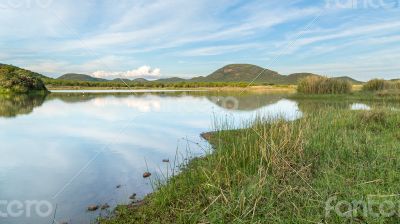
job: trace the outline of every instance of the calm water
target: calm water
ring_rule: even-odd
[[[21,96],[9,98],[0,98],[0,200],[9,204],[15,200],[24,203],[28,200],[49,201],[53,207],[53,213],[46,217],[39,217],[34,214],[26,215],[26,204],[23,208],[24,214],[16,217],[0,217],[0,223],[51,223],[54,215],[57,222],[88,223],[98,216],[99,212],[90,213],[85,211],[89,205],[108,203],[113,208],[116,204],[129,203],[129,196],[136,192],[138,199],[153,191],[151,179],[143,179],[142,174],[148,170],[155,176],[165,176],[170,175],[174,161],[181,162],[188,156],[200,156],[210,149],[209,145],[200,138],[200,133],[212,130],[215,118],[232,120],[240,128],[241,121],[251,119],[258,115],[279,116],[292,121],[308,111],[332,106],[358,110],[370,109],[373,105],[357,102],[340,102],[332,103],[308,101],[298,102],[286,99],[284,95],[272,94],[239,94],[200,92],[148,92],[144,91],[130,92],[55,92],[46,97],[35,97]],[[8,204],[0,204],[0,211],[5,212]],[[171,163],[163,163],[163,159],[169,159]]]

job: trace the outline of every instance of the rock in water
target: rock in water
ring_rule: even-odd
[[[147,178],[151,176],[151,173],[150,172],[146,172],[143,174],[143,178]]]
[[[95,211],[99,209],[99,206],[97,205],[92,205],[88,207],[87,210],[90,211]]]
[[[136,195],[138,194],[135,193],[131,195],[129,199],[134,200],[136,199]]]

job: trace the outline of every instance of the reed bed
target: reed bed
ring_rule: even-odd
[[[368,81],[365,85],[364,83],[362,90],[367,91],[374,91],[393,90],[400,90],[400,81],[389,81],[381,79],[375,79]]]
[[[299,81],[297,89],[299,93],[310,94],[343,94],[350,93],[352,90],[352,86],[350,82],[348,81],[330,78],[317,76],[309,76]]]

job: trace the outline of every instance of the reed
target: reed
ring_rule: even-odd
[[[310,94],[343,94],[350,93],[352,90],[352,86],[350,82],[343,80],[336,79],[317,76],[309,76],[299,81],[297,89],[299,93]]]

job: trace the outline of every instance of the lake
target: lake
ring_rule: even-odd
[[[398,105],[386,105],[347,101],[289,100],[285,94],[211,92],[197,91],[142,91],[55,91],[45,97],[39,96],[26,96],[0,97],[0,212],[5,212],[9,207],[22,213],[0,217],[0,223],[51,223],[54,216],[57,223],[88,223],[95,220],[99,215],[106,215],[118,204],[126,204],[133,201],[129,199],[132,194],[137,194],[136,199],[140,199],[153,191],[154,182],[157,178],[164,180],[192,157],[204,155],[212,149],[200,136],[201,133],[214,130],[216,123],[226,121],[231,123],[231,128],[239,128],[246,125],[246,121],[265,115],[288,120],[296,120],[309,110],[327,109],[334,107],[356,110],[367,110],[374,107],[389,106],[394,110],[398,110]],[[89,205],[102,205],[107,204],[111,206],[108,210],[93,212],[86,212]],[[27,211],[29,200],[40,204],[41,212]],[[151,178],[142,178],[145,171],[152,173]],[[51,214],[39,215],[46,213],[51,206]]]

